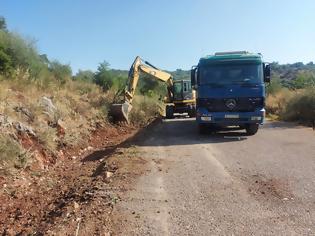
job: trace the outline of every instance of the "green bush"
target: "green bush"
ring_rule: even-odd
[[[101,63],[100,63],[95,74],[95,83],[102,87],[104,91],[106,91],[110,89],[113,85],[113,77],[110,72],[109,69],[109,64],[105,61]]]
[[[47,66],[39,55],[35,46],[35,41],[26,39],[15,33],[0,30],[0,72],[3,74],[12,74],[12,70],[18,70],[19,72],[23,71],[25,73],[29,72],[30,76],[35,79],[39,79],[42,70],[47,70]]]
[[[309,89],[300,92],[289,100],[281,117],[282,119],[290,121],[300,121],[306,123],[313,122],[315,119],[315,89]]]
[[[136,92],[141,95],[153,97],[154,96],[165,96],[167,93],[166,84],[163,82],[153,78],[152,77],[147,75],[144,75],[140,77],[140,79],[139,84]]]
[[[267,95],[272,95],[278,93],[283,87],[281,83],[281,80],[278,78],[273,78],[270,83],[271,84],[267,85],[266,90]]]
[[[55,60],[49,63],[49,69],[50,71],[58,82],[58,83],[62,85],[66,83],[67,80],[71,78],[72,74],[72,71],[70,65],[66,65],[62,64],[56,60]]]
[[[4,48],[0,44],[0,73],[7,74],[11,74],[13,70],[12,63],[12,61],[10,57]]]
[[[88,70],[79,70],[75,76],[72,78],[75,80],[80,81],[93,82],[94,80],[94,73],[92,71]]]
[[[315,88],[315,74],[313,72],[307,71],[302,71],[300,72],[299,72],[296,79],[292,81],[292,84],[293,88],[298,89],[310,88],[311,87]]]

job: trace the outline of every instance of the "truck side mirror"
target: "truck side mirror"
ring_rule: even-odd
[[[193,66],[191,70],[191,84],[193,88],[196,84],[196,73],[197,67],[195,66]]]
[[[264,64],[264,81],[265,83],[269,83],[271,79],[271,71],[270,64]]]

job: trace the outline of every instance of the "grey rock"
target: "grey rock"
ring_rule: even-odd
[[[32,128],[25,125],[20,122],[15,122],[13,125],[14,127],[19,133],[31,135],[31,136],[36,137],[36,135]]]
[[[57,111],[57,109],[50,98],[48,98],[45,96],[43,96],[40,100],[40,104],[48,115],[54,115]]]

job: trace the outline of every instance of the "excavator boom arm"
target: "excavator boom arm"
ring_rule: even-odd
[[[127,85],[125,91],[125,98],[126,102],[132,103],[141,72],[149,75],[154,78],[158,80],[166,83],[169,91],[169,96],[171,96],[171,89],[173,85],[173,79],[172,75],[168,73],[158,69],[150,64],[148,62],[147,64],[143,63],[140,57],[137,57],[132,65],[130,70],[129,72]]]
[[[173,79],[172,75],[157,68],[147,62],[143,62],[140,57],[137,56],[132,65],[129,71],[127,83],[124,94],[124,102],[121,104],[113,104],[111,108],[111,114],[115,121],[128,121],[128,115],[131,109],[131,105],[135,94],[136,88],[138,84],[140,73],[144,73],[149,75],[156,79],[166,83],[168,90],[168,96],[170,100],[173,95],[172,91],[173,83]]]

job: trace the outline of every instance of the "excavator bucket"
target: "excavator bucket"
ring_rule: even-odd
[[[128,117],[130,110],[131,112],[132,105],[127,102],[120,104],[112,104],[110,108],[110,114],[113,118],[114,122],[125,122],[129,123],[129,121]]]

